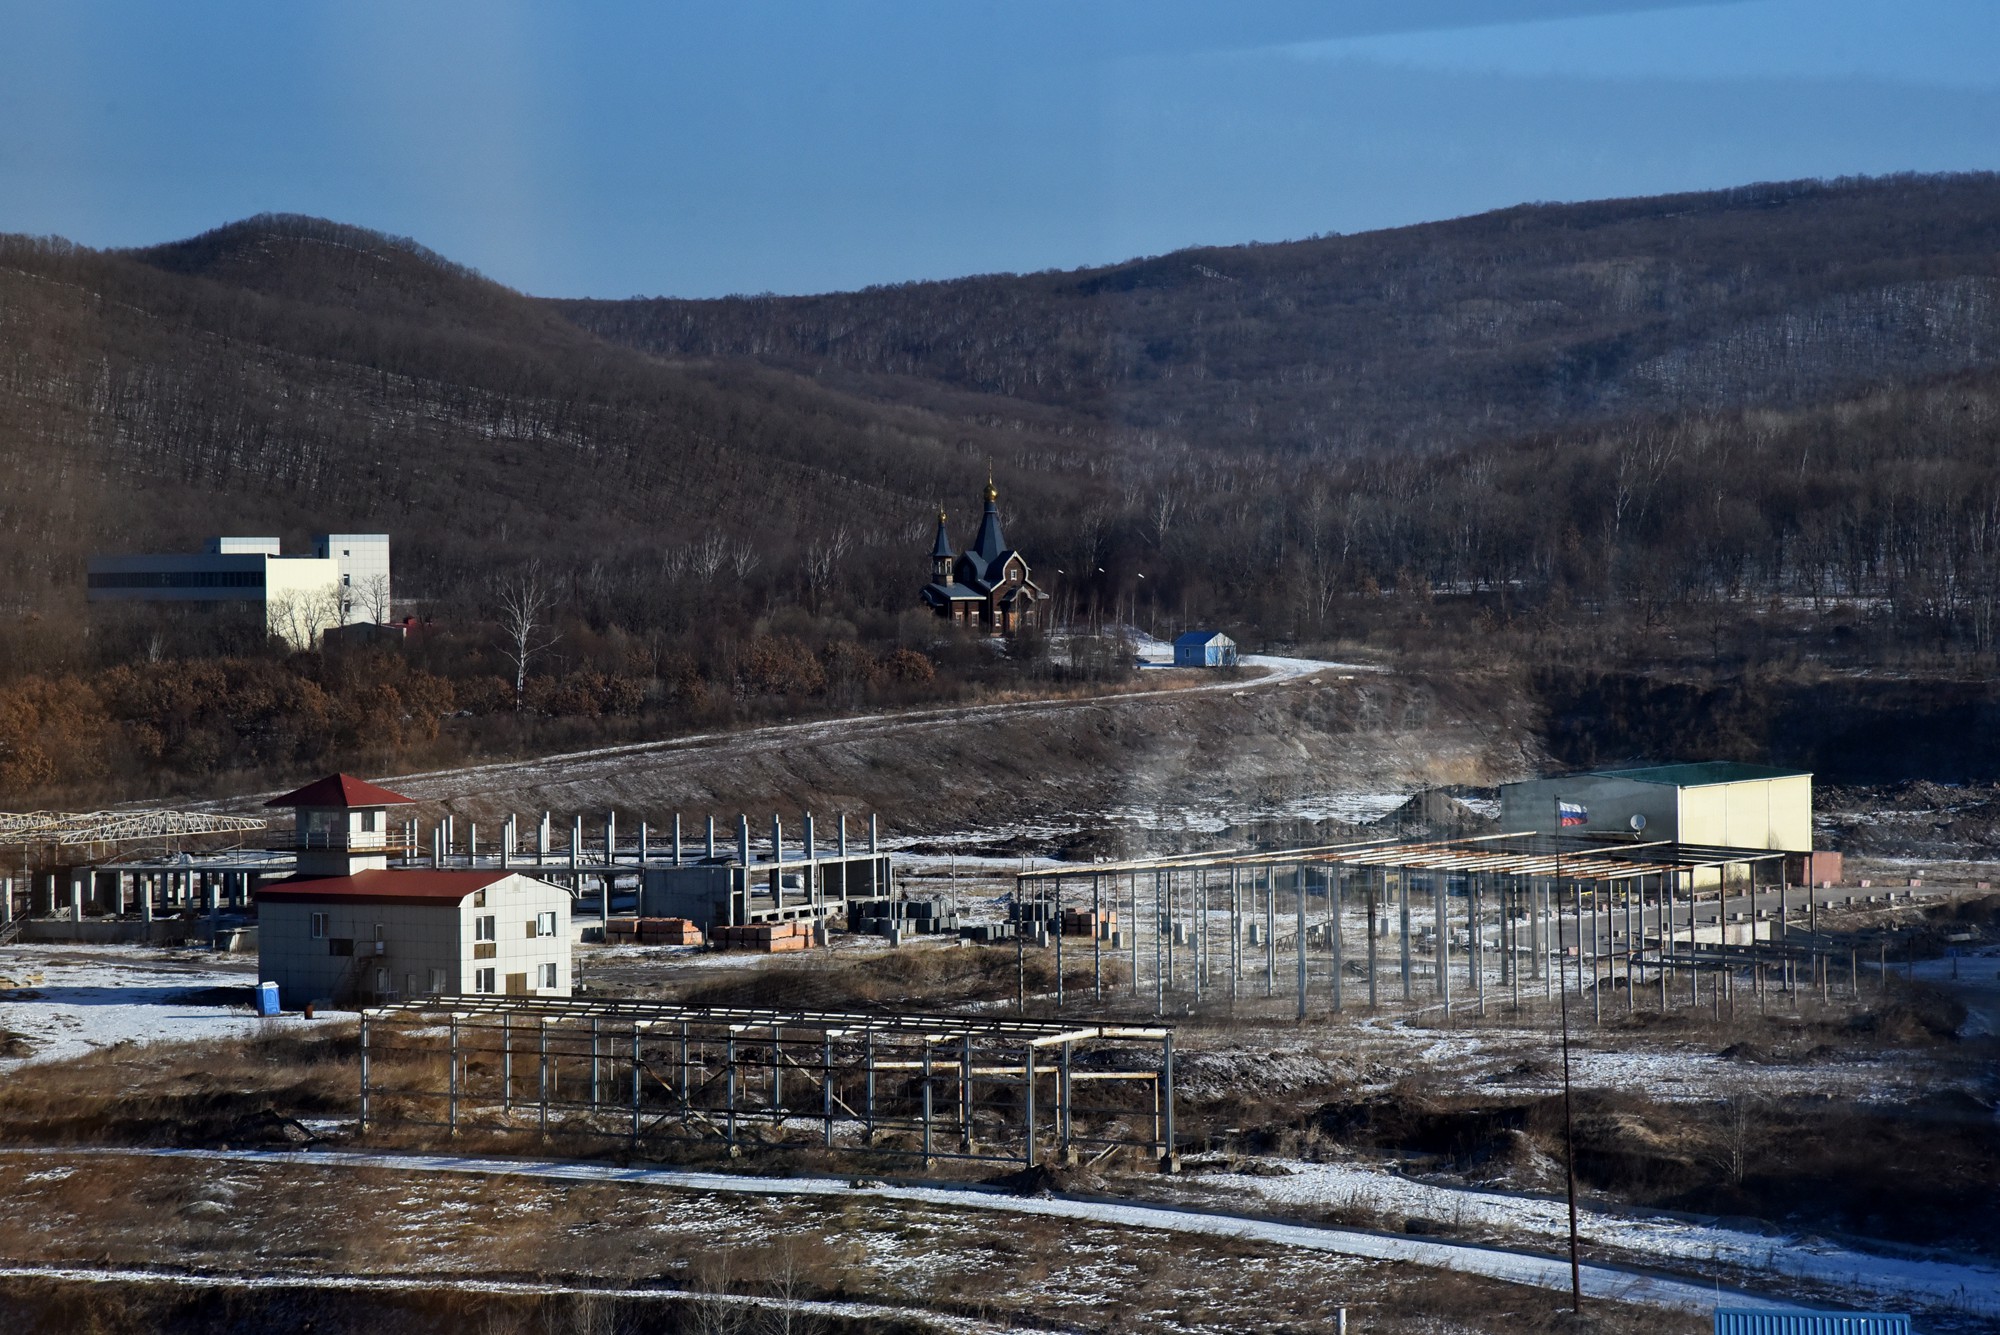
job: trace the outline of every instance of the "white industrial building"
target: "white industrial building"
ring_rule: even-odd
[[[310,648],[324,629],[357,621],[387,621],[390,609],[390,540],[387,534],[329,534],[316,537],[314,556],[286,556],[277,537],[222,536],[211,540],[202,553],[92,556],[88,563],[87,598],[92,603],[153,603],[260,614],[264,631],[299,649]]]
[[[1812,848],[1812,776],[1810,772],[1735,762],[1707,762],[1602,771],[1503,785],[1501,820],[1504,832],[1539,832],[1676,842],[1698,846],[1809,852]]]
[[[391,590],[390,540],[388,534],[325,534],[314,538],[315,557],[334,561],[342,594],[342,624],[361,622],[380,624],[391,620]]]
[[[308,1003],[375,1004],[438,995],[471,994],[568,997],[572,990],[571,895],[565,889],[511,870],[390,869],[387,809],[411,799],[345,775],[334,775],[267,803],[296,810],[297,875],[257,890],[260,981],[276,982],[282,1004],[296,1008]]]

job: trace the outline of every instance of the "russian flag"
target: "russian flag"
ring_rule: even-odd
[[[1557,799],[1559,822],[1560,827],[1582,826],[1588,824],[1588,811],[1584,805]]]

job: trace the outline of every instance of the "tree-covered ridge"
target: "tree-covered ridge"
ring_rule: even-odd
[[[736,357],[846,379],[889,400],[907,396],[909,378],[1045,405],[1202,444],[1346,454],[1386,447],[1424,448],[1628,414],[1808,404],[1892,378],[1955,371],[2000,359],[2000,177],[1977,175],[1755,186],[1720,192],[1558,206],[1527,205],[1449,222],[1291,243],[1195,249],[1094,270],[910,284],[814,297],[555,302],[554,310],[611,340],[674,358]]]

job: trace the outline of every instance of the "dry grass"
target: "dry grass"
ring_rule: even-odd
[[[1434,1273],[1234,1241],[1120,1229],[1079,1221],[985,1215],[856,1199],[813,1201],[699,1195],[624,1185],[570,1185],[532,1180],[304,1169],[280,1165],[83,1160],[62,1165],[0,1158],[0,1261],[129,1267],[164,1259],[208,1273],[391,1274],[438,1280],[437,1294],[377,1295],[374,1304],[321,1289],[202,1297],[139,1286],[0,1285],[0,1329],[32,1331],[298,1330],[309,1315],[317,1332],[437,1329],[566,1332],[576,1320],[640,1320],[645,1331],[770,1329],[700,1295],[727,1292],[780,1305],[791,1299],[853,1299],[1030,1324],[1135,1332],[1323,1329],[1336,1306],[1353,1308],[1365,1330],[1437,1330],[1450,1311],[1507,1313],[1477,1330],[1548,1331],[1552,1296],[1472,1278],[1438,1293]],[[695,1296],[686,1301],[586,1312],[576,1305],[444,1295],[447,1281],[476,1277],[570,1286],[667,1286]],[[1690,1329],[1632,1309],[1619,1309],[1636,1331]]]
[[[356,1098],[358,1045],[352,1030],[331,1025],[313,1034],[281,1033],[207,1043],[116,1047],[64,1062],[39,1063],[13,1070],[0,1085],[0,1143],[98,1143],[208,1145],[226,1141],[257,1144],[285,1133],[271,1118],[351,1115]]]

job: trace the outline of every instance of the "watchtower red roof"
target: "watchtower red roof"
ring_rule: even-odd
[[[322,778],[293,792],[271,800],[264,804],[267,808],[352,808],[414,803],[416,800],[342,773]]]

